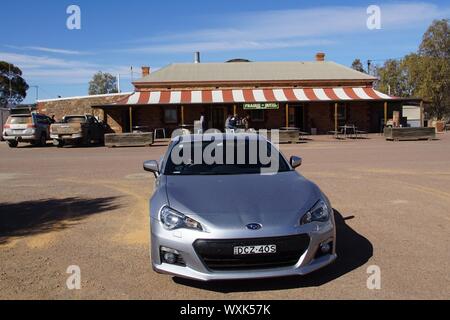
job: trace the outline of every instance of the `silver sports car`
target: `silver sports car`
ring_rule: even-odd
[[[288,162],[275,146],[264,137],[256,134],[207,134],[178,136],[172,140],[164,157],[159,161],[146,161],[143,169],[154,173],[156,177],[155,193],[150,201],[151,233],[151,256],[153,268],[156,272],[204,281],[261,278],[308,274],[333,262],[336,258],[336,235],[333,209],[328,199],[314,183],[306,179],[294,169],[302,164],[301,158],[293,157]]]

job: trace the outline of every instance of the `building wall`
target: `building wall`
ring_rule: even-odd
[[[106,105],[118,102],[130,94],[122,94],[120,95],[110,95],[89,97],[66,99],[43,101],[37,103],[38,112],[51,116],[55,115],[55,117],[58,121],[67,115],[77,115],[92,114],[99,117],[102,120],[104,120],[104,115],[102,109],[93,109],[92,106]]]
[[[313,128],[316,128],[318,134],[324,134],[331,130],[334,130],[334,106],[329,103],[310,103],[305,106],[307,110],[306,115],[307,113],[307,118],[306,123],[307,125],[306,130],[309,131]]]
[[[111,133],[121,133],[125,132],[126,125],[124,122],[123,116],[123,112],[127,112],[126,108],[120,108],[117,107],[113,108],[108,108],[108,109],[104,111],[104,120],[106,124],[107,124],[109,128]]]

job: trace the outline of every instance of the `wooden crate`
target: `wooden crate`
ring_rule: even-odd
[[[384,129],[384,135],[387,141],[388,140],[398,141],[403,140],[423,140],[421,139],[431,140],[436,138],[436,132],[435,128],[421,127],[423,128],[390,128],[388,127]]]
[[[154,143],[154,135],[152,131],[148,133],[133,133],[111,134],[105,134],[105,146],[110,147],[128,147],[149,146]]]

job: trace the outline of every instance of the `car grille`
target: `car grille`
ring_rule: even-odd
[[[197,240],[194,244],[194,249],[205,265],[208,269],[217,271],[238,270],[252,270],[292,266],[296,264],[302,255],[308,248],[310,240],[309,236],[305,234],[301,234],[296,236],[264,238],[244,239],[220,240]],[[277,253],[273,254],[263,254],[238,256],[234,255],[234,247],[239,246],[252,246],[255,245],[277,245]]]

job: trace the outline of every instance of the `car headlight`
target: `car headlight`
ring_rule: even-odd
[[[203,231],[203,229],[200,223],[193,219],[188,217],[181,213],[177,212],[177,211],[166,206],[166,207],[162,208],[160,214],[160,218],[161,222],[165,228],[169,230],[173,230],[183,228],[192,229],[196,230]]]
[[[329,220],[330,218],[330,209],[324,200],[320,200],[302,217],[300,225],[301,224],[302,225],[310,223],[315,221],[318,222],[325,222]]]

